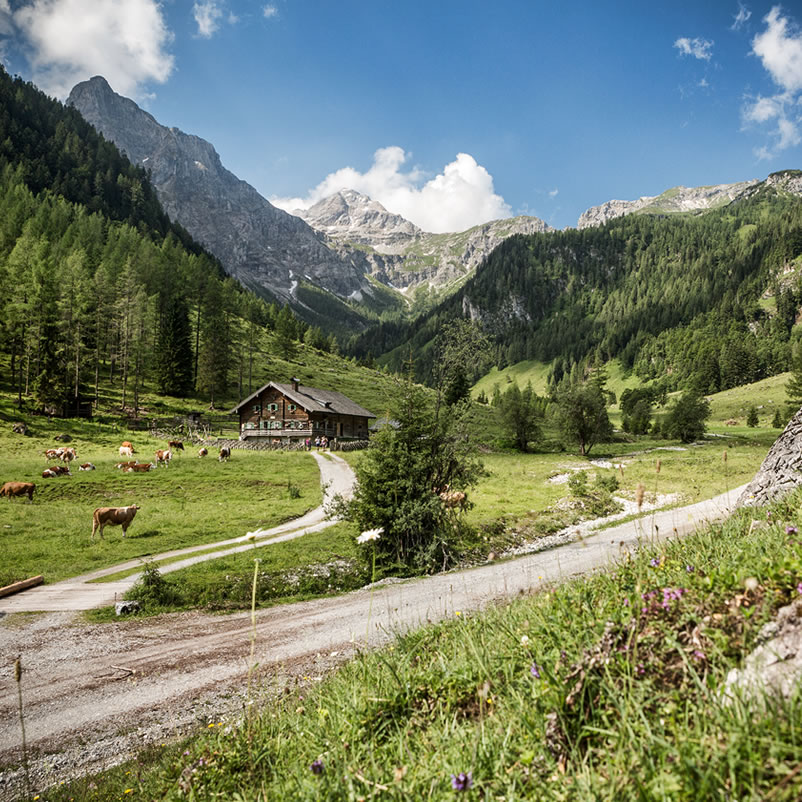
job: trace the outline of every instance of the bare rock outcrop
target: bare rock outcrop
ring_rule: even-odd
[[[802,408],[793,417],[770,450],[757,473],[740,497],[736,506],[760,506],[779,499],[796,488],[802,486]]]

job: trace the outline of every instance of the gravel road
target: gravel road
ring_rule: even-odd
[[[0,624],[0,649],[5,657],[0,672],[0,799],[13,799],[21,787],[21,756],[16,689],[11,662],[19,653],[25,672],[22,680],[27,740],[36,749],[31,771],[38,788],[115,764],[147,744],[162,743],[206,723],[240,715],[253,633],[262,692],[268,693],[319,679],[331,668],[350,658],[358,647],[382,645],[401,631],[487,605],[609,564],[641,541],[642,529],[632,521],[551,550],[511,560],[412,581],[384,583],[339,597],[279,606],[258,612],[254,631],[248,613],[220,616],[186,613],[93,626],[77,621],[74,613],[63,612],[10,616]],[[741,488],[725,495],[687,507],[654,514],[659,538],[689,532],[702,522],[726,517]],[[641,524],[649,532],[651,516]]]

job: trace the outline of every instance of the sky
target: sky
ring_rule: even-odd
[[[135,100],[161,122],[211,141],[225,166],[283,209],[304,208],[341,188],[357,189],[429,232],[458,231],[489,220],[522,214],[536,215],[558,229],[574,225],[583,210],[611,199],[631,200],[679,185],[700,186],[762,178],[779,169],[802,168],[802,5],[710,0],[669,2],[500,0],[495,4],[470,0],[37,0],[0,0],[0,59],[10,73],[31,81],[54,98],[65,99],[74,83],[102,74],[116,91]]]

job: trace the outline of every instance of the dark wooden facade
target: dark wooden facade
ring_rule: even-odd
[[[267,437],[279,442],[285,442],[325,436],[329,439],[348,440],[364,440],[368,438],[368,424],[374,415],[340,393],[304,386],[294,381],[290,384],[269,383],[238,404],[230,413],[239,415],[240,439]]]

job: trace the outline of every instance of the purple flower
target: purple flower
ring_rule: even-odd
[[[704,660],[705,656],[703,652],[697,649],[693,653],[693,657],[699,660]]]
[[[624,597],[623,604],[625,606],[629,606],[630,604],[628,597]]]
[[[541,668],[537,663],[533,663],[530,668],[530,672],[533,677],[537,679],[541,679]]]
[[[787,525],[785,531],[787,535],[796,535],[798,532],[798,528],[792,525]]]
[[[652,558],[649,563],[650,566],[655,568],[659,567],[660,563],[660,561],[656,558]]]
[[[797,586],[797,590],[801,595],[802,593],[802,582],[800,582]]]
[[[638,676],[645,674],[645,668],[642,664],[638,664],[636,668],[636,672]]]
[[[311,763],[310,767],[310,771],[315,775],[319,775],[323,774],[324,770],[324,765],[323,760],[317,759]]]
[[[453,774],[451,776],[451,782],[452,788],[456,791],[468,791],[472,786],[473,782],[471,772],[466,773],[462,772],[457,775]]]
[[[685,567],[686,573],[690,574],[694,572],[695,568],[691,565],[686,565]]]

